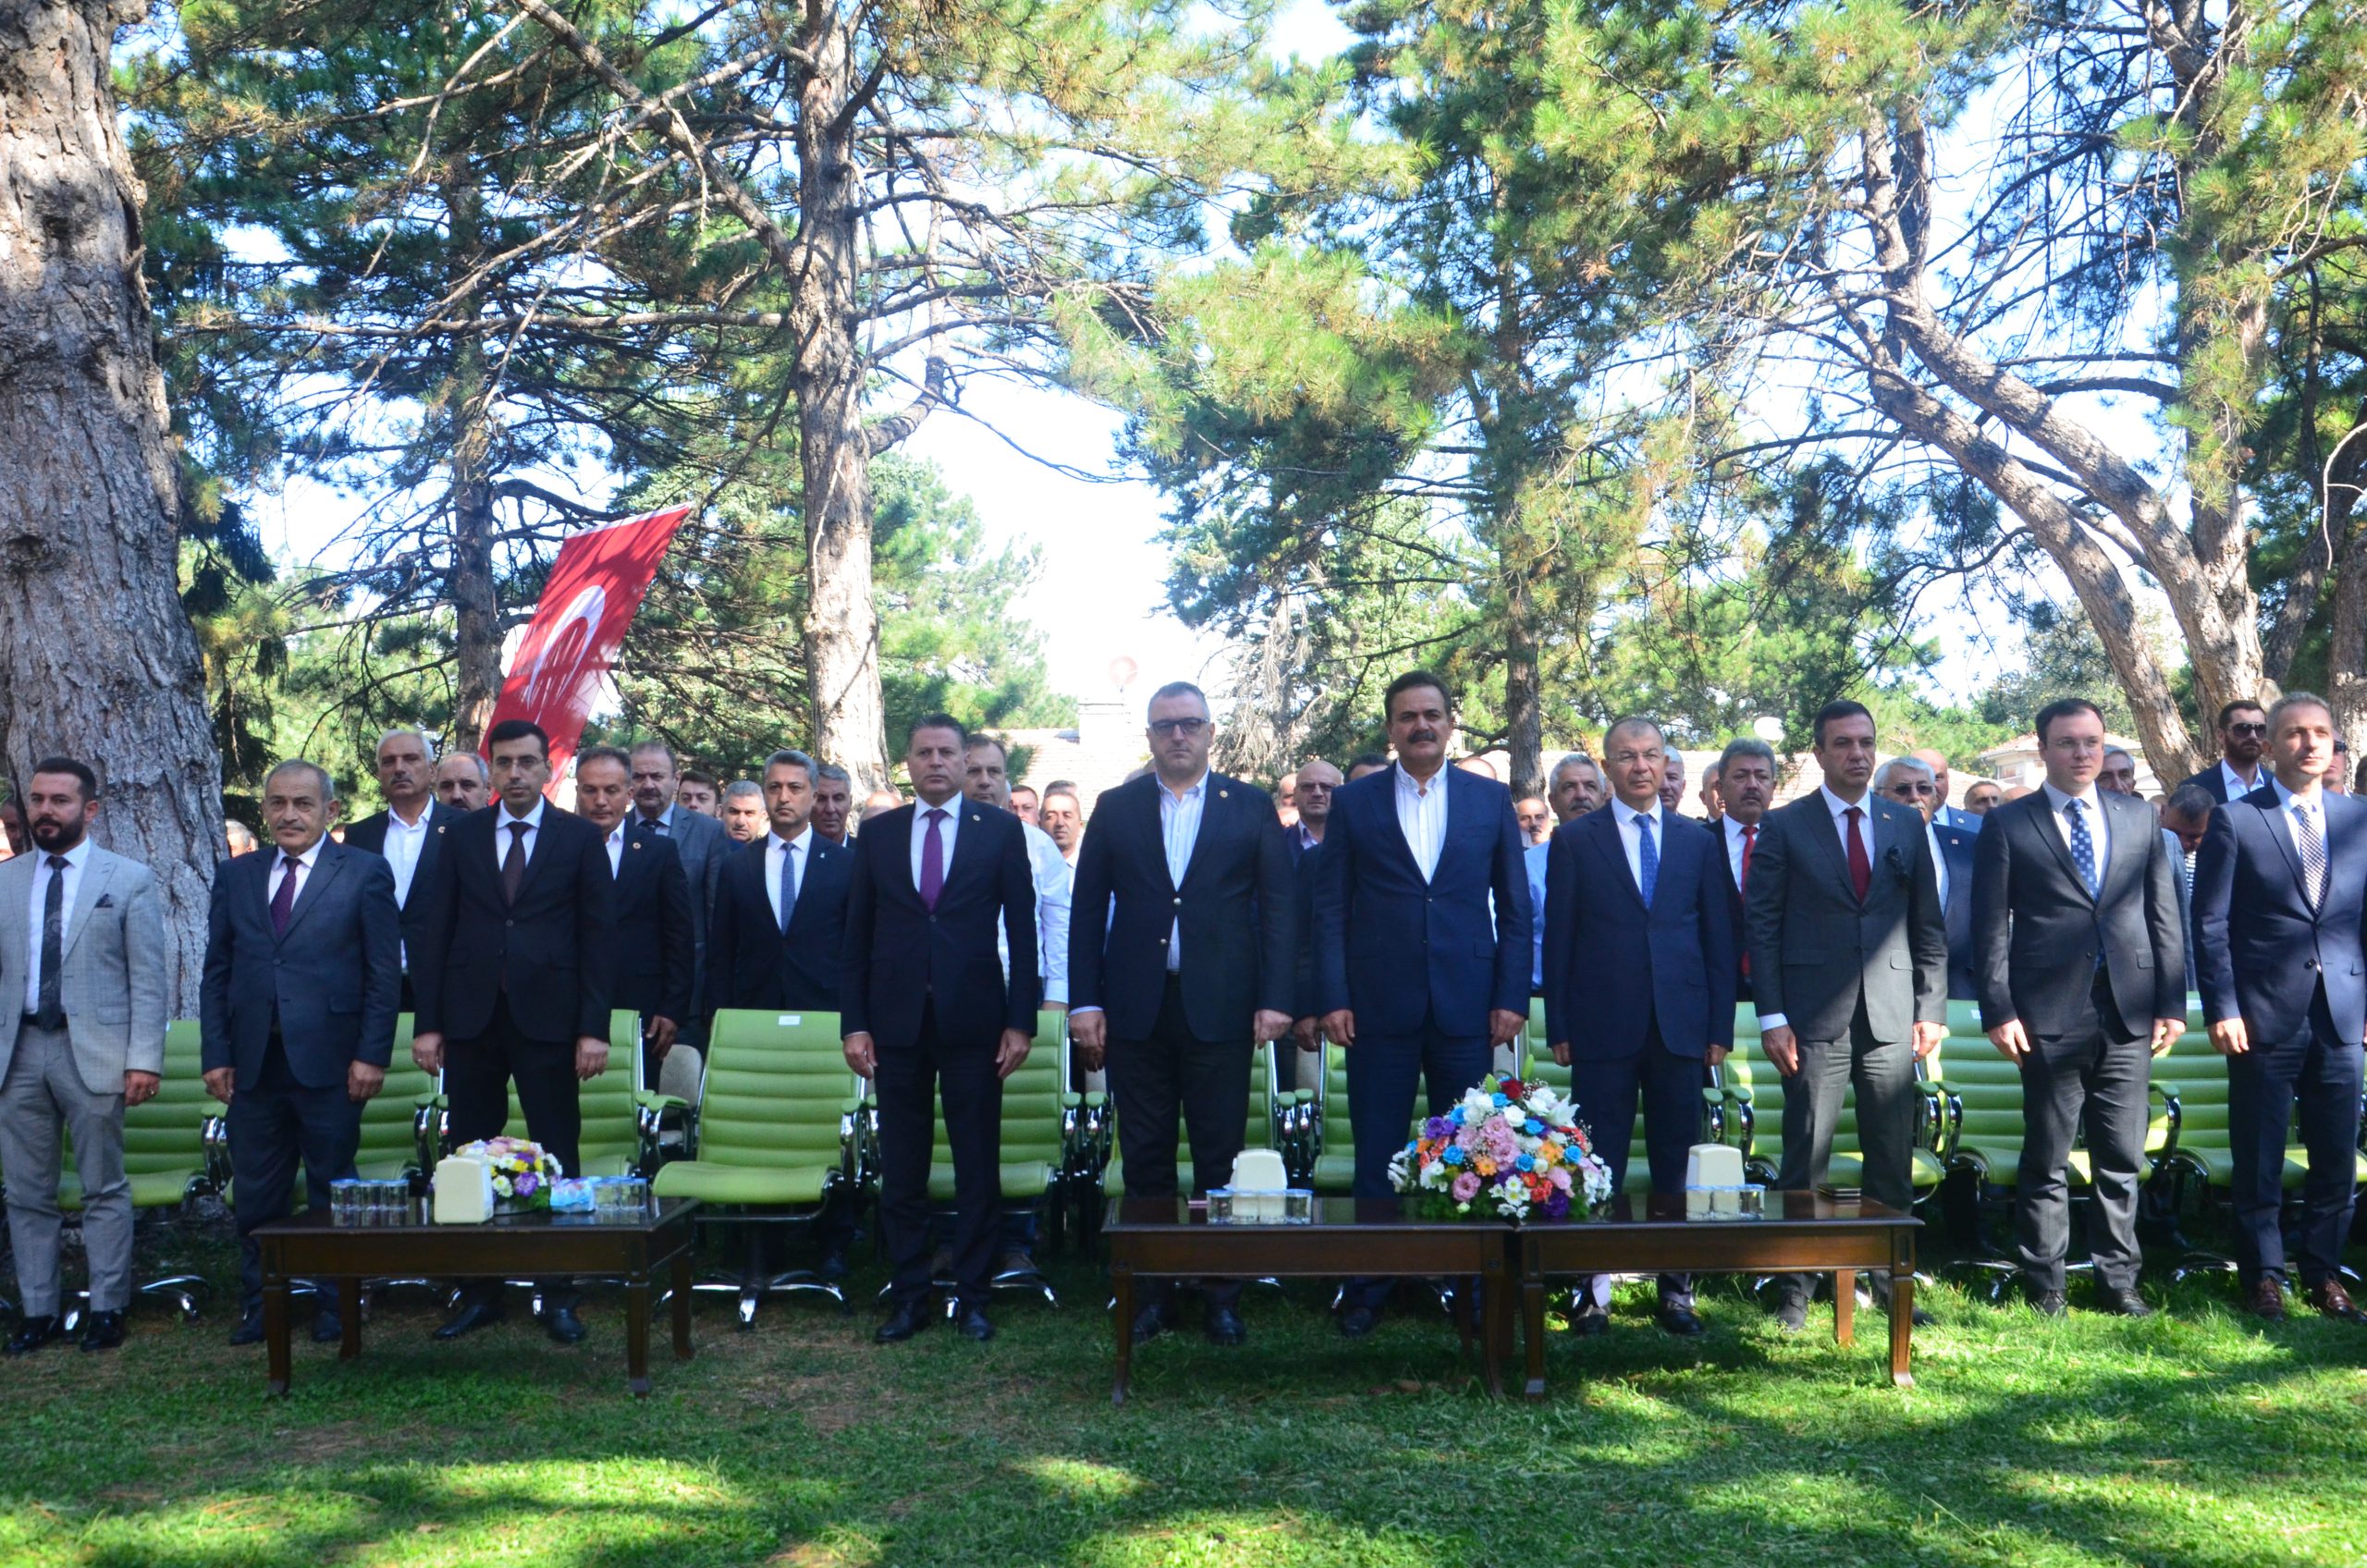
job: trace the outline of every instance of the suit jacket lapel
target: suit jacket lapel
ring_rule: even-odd
[[[2090,893],[2072,856],[2064,833],[2055,820],[2052,800],[2042,788],[2027,799],[2033,804],[2026,808],[2026,816],[2030,827],[2053,853],[2069,885],[2078,895],[2092,903],[2095,896]]]
[[[2297,898],[2304,909],[2309,908],[2306,883],[2300,860],[2283,818],[2285,814],[2275,806],[2253,806],[2247,801],[2240,801],[2228,809],[2250,809],[2257,813],[2263,830],[2275,844],[2284,859],[2293,881]]]
[[[559,820],[558,808],[546,803],[534,832],[534,841],[521,880],[517,900],[521,903],[534,885],[554,847],[554,824]],[[506,832],[506,813],[497,812],[497,827]],[[500,831],[497,831],[497,841],[500,837]]]
[[[286,929],[276,936],[276,943],[284,942],[309,911],[320,901],[329,882],[337,875],[343,857],[342,848],[325,839],[312,870],[302,880],[291,909]]]
[[[1617,881],[1639,907],[1643,907],[1640,894],[1626,862],[1624,840],[1615,813],[1625,808],[1614,800],[1608,810],[1589,814],[1586,827],[1597,849],[1613,871]],[[1604,819],[1599,826],[1596,818]]]
[[[1401,775],[1400,766],[1392,761],[1386,776],[1390,780],[1389,790],[1375,792],[1380,798],[1385,831],[1379,836],[1386,842],[1392,845],[1406,868],[1417,881],[1423,880],[1420,866],[1405,836],[1396,805],[1397,780]],[[1453,817],[1452,803],[1450,800],[1450,824]]]
[[[1842,847],[1838,827],[1821,788],[1803,799],[1799,805],[1807,820],[1812,840],[1818,845],[1821,858],[1827,861],[1843,888],[1855,894],[1846,853]]]
[[[111,877],[110,857],[103,856],[93,845],[93,852],[88,859],[80,877],[67,934],[61,951],[61,962],[74,951]]]

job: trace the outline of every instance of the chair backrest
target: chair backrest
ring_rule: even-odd
[[[842,1108],[856,1093],[857,1081],[841,1050],[839,1015],[834,1012],[780,1013],[769,1011],[725,1010],[715,1014],[701,1092],[696,1158],[701,1164],[770,1169],[836,1167],[840,1160]]]
[[[579,1083],[581,1170],[564,1172],[568,1177],[637,1174],[642,1151],[636,1084],[639,1072],[632,1064],[641,1050],[639,1017],[633,1011],[619,1010],[610,1012],[609,1068],[598,1077]],[[508,1127],[510,1136],[525,1137],[529,1130],[511,1084]]]
[[[1026,1060],[1002,1083],[1000,1159],[1008,1165],[1040,1163],[1057,1170],[1066,1167],[1068,1157],[1062,1099],[1070,1082],[1069,1043],[1064,1011],[1039,1011],[1033,1044]],[[941,1113],[937,1117],[933,1158],[941,1169],[950,1170],[951,1153],[946,1132],[947,1119]],[[943,1091],[940,1082],[940,1112]]]
[[[410,1012],[398,1016],[389,1061],[381,1091],[362,1107],[355,1166],[362,1175],[375,1179],[392,1179],[418,1164],[416,1121],[419,1101],[437,1092],[435,1077],[418,1068],[410,1053],[415,1021]]]
[[[194,1177],[205,1170],[204,1125],[208,1117],[221,1109],[203,1088],[201,1027],[195,1020],[181,1020],[168,1024],[158,1095],[140,1106],[126,1108],[123,1119],[124,1163],[127,1176],[186,1172]],[[70,1170],[70,1148],[66,1160]]]

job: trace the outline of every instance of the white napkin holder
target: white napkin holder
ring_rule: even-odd
[[[492,1218],[495,1208],[491,1164],[484,1159],[454,1154],[442,1158],[435,1167],[433,1181],[433,1220],[437,1223],[484,1223]]]
[[[1686,1189],[1732,1187],[1740,1185],[1746,1181],[1741,1152],[1730,1145],[1716,1143],[1703,1143],[1692,1145],[1688,1151],[1686,1184]]]
[[[1288,1174],[1281,1153],[1268,1149],[1245,1149],[1235,1158],[1229,1184],[1232,1193],[1233,1217],[1237,1221],[1268,1223],[1282,1221],[1285,1217]]]

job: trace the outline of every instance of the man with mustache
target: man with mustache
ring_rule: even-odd
[[[397,904],[403,915],[403,938],[406,944],[417,940],[421,907],[413,901],[413,891],[425,886],[447,831],[464,813],[434,799],[432,753],[423,730],[415,728],[388,730],[381,739],[375,755],[375,773],[388,807],[352,825],[342,840],[347,846],[383,856],[391,869]],[[406,949],[399,997],[403,1011],[411,1011],[416,1004]]]

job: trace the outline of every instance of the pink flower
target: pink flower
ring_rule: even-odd
[[[1556,1164],[1548,1173],[1548,1179],[1558,1190],[1568,1191],[1573,1183],[1569,1169],[1565,1166]]]
[[[1466,1171],[1455,1178],[1451,1188],[1452,1197],[1458,1203],[1467,1203],[1478,1193],[1481,1184],[1480,1178],[1475,1173]]]

